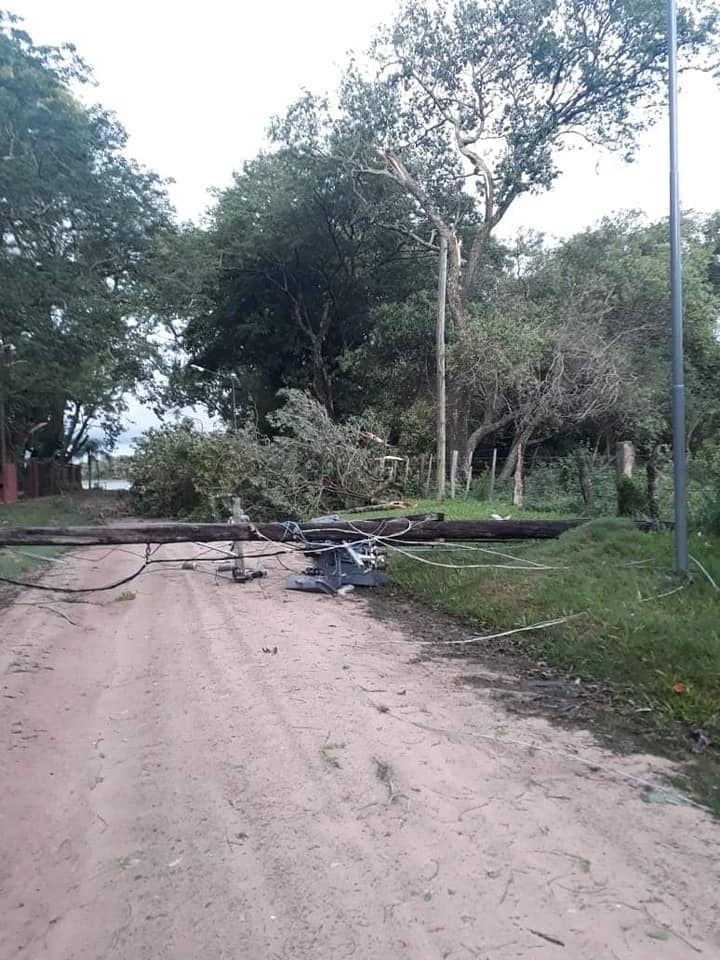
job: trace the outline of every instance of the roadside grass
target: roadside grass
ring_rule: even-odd
[[[672,533],[643,533],[626,520],[596,519],[553,540],[482,544],[483,549],[496,549],[523,562],[541,565],[531,570],[494,569],[493,564],[512,564],[506,559],[456,545],[431,549],[402,547],[414,557],[390,551],[389,568],[394,585],[432,609],[452,616],[468,628],[467,636],[493,634],[569,617],[561,624],[475,645],[446,647],[447,653],[482,657],[496,651],[523,658],[547,665],[553,672],[585,684],[600,684],[609,692],[609,701],[598,707],[600,727],[616,746],[641,739],[643,747],[692,761],[686,772],[697,796],[720,813],[720,594],[709,579],[720,585],[720,538],[694,533],[691,538],[691,554],[705,569],[692,562],[690,579],[681,581],[673,571]],[[509,510],[507,505],[457,499],[443,504],[420,500],[404,513],[443,510],[449,519],[480,519],[494,513],[516,517],[547,516],[551,514]],[[459,567],[450,569],[422,562],[416,558]],[[467,564],[488,564],[480,569],[468,569]],[[695,757],[691,749],[704,751]]]
[[[584,680],[604,681],[658,727],[675,720],[688,727],[702,727],[714,736],[720,735],[720,596],[697,566],[688,582],[680,581],[672,571],[672,537],[669,533],[644,534],[622,520],[593,521],[552,541],[502,545],[499,550],[550,568],[546,570],[445,569],[418,562],[405,555],[392,554],[391,567],[394,581],[430,606],[462,617],[480,632],[493,633],[566,617],[573,618],[555,627],[528,633],[514,643],[533,650],[563,671]],[[720,542],[698,535],[692,541],[692,554],[720,583]],[[422,555],[425,559],[460,565],[471,563],[509,563],[505,560],[453,548]]]
[[[8,505],[0,504],[0,526],[56,526],[97,523],[107,508],[113,509],[117,501],[117,496],[94,493],[88,494],[75,494],[24,500]],[[20,548],[0,548],[0,576],[19,579],[31,572],[48,565],[47,558],[55,558],[64,551],[62,547],[24,547]]]

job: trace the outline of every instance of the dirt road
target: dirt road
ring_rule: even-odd
[[[659,761],[606,755],[586,734],[569,734],[538,720],[509,717],[488,693],[455,682],[469,668],[455,662],[418,660],[419,645],[370,615],[364,601],[284,592],[284,572],[270,563],[270,578],[244,586],[174,567],[155,568],[128,586],[134,598],[112,601],[121,591],[86,596],[93,604],[57,603],[47,594],[25,592],[0,613],[0,710],[3,752],[0,779],[0,960],[217,960],[465,960],[469,959],[668,960],[720,956],[720,827],[698,809],[643,803],[639,786],[605,769],[651,778]],[[96,549],[53,569],[45,582],[90,584],[121,577],[138,563],[127,552]],[[598,765],[590,768],[572,757],[576,752]]]

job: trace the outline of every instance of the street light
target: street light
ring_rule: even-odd
[[[672,333],[672,424],[674,480],[675,548],[675,564],[677,572],[686,573],[688,569],[688,528],[686,488],[687,478],[685,425],[685,399],[683,345],[683,307],[682,262],[678,159],[677,50],[677,0],[668,0],[667,13],[668,71],[670,198],[669,224],[670,228],[671,329]]]
[[[231,384],[232,398],[232,408],[233,428],[236,433],[238,429],[238,423],[236,397],[236,392],[237,374],[233,372],[226,374],[220,371],[214,371],[192,362],[189,366],[190,368],[210,375],[217,378],[230,380]]]

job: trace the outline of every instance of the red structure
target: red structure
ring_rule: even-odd
[[[24,471],[23,484],[24,495],[29,498],[57,495],[65,491],[77,491],[82,489],[81,466],[56,460],[42,460],[33,458],[28,460]]]
[[[15,464],[10,462],[6,462],[0,466],[0,502],[7,504],[16,502],[18,493],[17,472]]]

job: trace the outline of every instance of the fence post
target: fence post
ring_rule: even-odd
[[[488,492],[488,501],[492,501],[494,497],[494,492],[496,475],[497,459],[497,447],[493,448],[491,468]]]
[[[458,459],[458,451],[454,449],[451,456],[450,490],[451,499],[455,499],[456,493],[456,482]]]
[[[424,498],[427,499],[429,498],[430,486],[432,473],[432,469],[434,457],[430,454],[429,458],[427,474],[426,475],[424,487]]]

